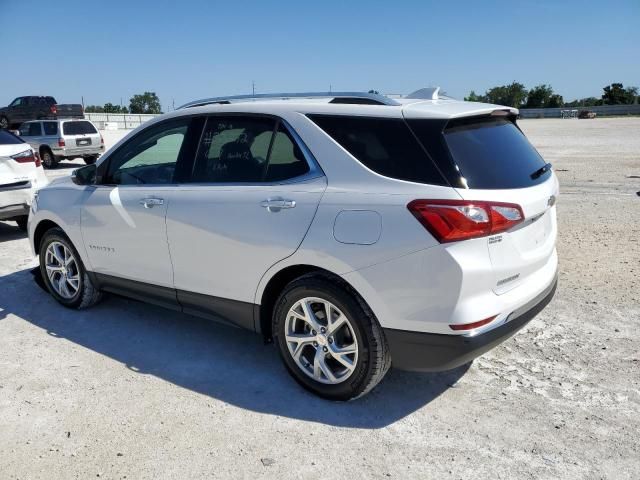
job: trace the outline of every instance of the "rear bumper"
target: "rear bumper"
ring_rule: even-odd
[[[75,148],[77,147],[52,148],[52,152],[55,156],[60,157],[67,157],[74,158],[88,156],[95,156],[104,153],[105,147],[102,145],[98,146],[82,147]]]
[[[475,336],[437,334],[390,329],[384,329],[391,354],[393,366],[398,369],[416,371],[443,371],[452,369],[469,362],[511,337],[533,319],[550,302],[554,295],[557,287],[557,276],[555,276],[551,284],[537,296],[526,304],[511,313],[504,324]]]
[[[19,205],[14,205],[0,206],[0,220],[5,220],[12,219],[16,217],[24,216],[28,216],[30,209],[29,205],[25,204],[17,204]]]
[[[4,220],[29,214],[33,187],[30,181],[20,182],[12,184],[0,186],[0,220]]]

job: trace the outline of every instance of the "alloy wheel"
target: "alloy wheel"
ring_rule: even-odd
[[[47,247],[45,257],[45,262],[46,272],[51,285],[58,295],[65,299],[72,299],[77,293],[80,285],[80,278],[78,264],[71,250],[61,242],[53,241]]]
[[[349,319],[331,302],[321,298],[313,297],[306,297],[296,302],[288,311],[285,326],[285,338],[289,353],[298,367],[309,377],[323,384],[339,384],[348,379],[354,371],[358,361],[358,344],[354,329]]]

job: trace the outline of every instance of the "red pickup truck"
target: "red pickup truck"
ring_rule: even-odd
[[[53,96],[22,96],[13,100],[9,106],[0,108],[0,129],[18,128],[24,122],[29,120],[44,119],[53,119],[66,117],[77,118],[84,118],[84,112],[81,104],[58,104]]]

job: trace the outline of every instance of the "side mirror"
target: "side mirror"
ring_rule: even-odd
[[[91,185],[95,184],[96,180],[97,164],[91,164],[75,170],[74,170],[71,175],[72,182],[78,185]]]

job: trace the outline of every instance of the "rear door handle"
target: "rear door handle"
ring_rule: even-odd
[[[277,212],[283,209],[288,209],[296,207],[296,202],[293,200],[286,199],[279,197],[275,197],[263,201],[259,204],[270,212]]]
[[[138,202],[142,205],[147,209],[152,208],[157,205],[163,205],[164,203],[164,199],[158,198],[143,198]]]

